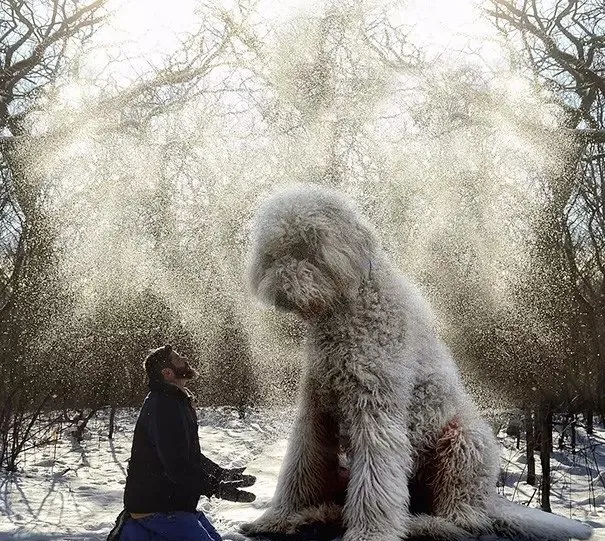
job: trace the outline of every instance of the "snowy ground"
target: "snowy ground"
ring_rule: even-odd
[[[118,430],[112,442],[106,437],[107,425],[105,418],[91,420],[88,438],[80,445],[74,444],[65,433],[55,443],[30,451],[22,464],[22,472],[0,476],[0,541],[16,540],[39,541],[56,540],[103,541],[121,508],[124,483],[136,410],[119,411],[117,422]],[[258,476],[254,490],[258,499],[252,504],[238,504],[220,500],[202,498],[200,505],[220,532],[230,530],[241,522],[253,519],[260,514],[272,495],[292,420],[292,411],[251,412],[244,421],[239,420],[236,413],[228,410],[202,410],[200,414],[200,436],[203,452],[225,467],[248,466],[247,472]],[[594,539],[605,541],[605,430],[597,430],[591,439],[580,433],[578,439],[578,450],[574,456],[569,452],[555,452],[552,463],[553,473],[552,507],[555,512],[591,523],[597,529]],[[501,434],[503,476],[499,491],[514,500],[537,506],[539,498],[535,488],[518,480],[525,478],[525,459],[523,450],[516,450],[512,439]]]

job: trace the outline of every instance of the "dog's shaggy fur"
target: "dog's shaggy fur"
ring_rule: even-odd
[[[375,234],[356,209],[338,193],[315,186],[300,186],[278,193],[266,201],[256,216],[248,276],[253,290],[266,303],[297,314],[308,324],[308,357],[303,376],[297,417],[271,506],[257,521],[242,526],[243,533],[292,532],[306,522],[341,520],[346,530],[344,541],[393,541],[414,535],[427,535],[452,540],[491,532],[552,540],[590,537],[592,529],[577,522],[511,504],[497,496],[495,486],[499,469],[496,439],[465,390],[451,354],[436,334],[430,309],[415,287],[397,272],[381,249]],[[349,476],[344,506],[336,504],[340,485],[338,456],[344,447],[349,461]]]

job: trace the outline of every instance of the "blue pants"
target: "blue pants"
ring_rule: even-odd
[[[221,541],[221,537],[202,512],[191,513],[178,511],[169,513],[157,513],[137,520],[130,518],[126,521],[120,535],[119,541]]]

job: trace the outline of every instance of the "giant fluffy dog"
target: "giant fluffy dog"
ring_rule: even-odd
[[[292,532],[305,522],[340,520],[346,529],[344,541],[394,541],[414,535],[426,535],[450,540],[492,532],[535,539],[561,540],[573,537],[588,539],[592,530],[581,523],[507,502],[496,494],[496,481],[499,469],[496,439],[466,392],[450,352],[435,332],[431,311],[418,291],[393,267],[368,223],[347,200],[337,193],[314,186],[299,186],[275,194],[260,207],[255,220],[248,274],[253,291],[265,302],[300,316],[308,325],[308,351],[296,419],[271,506],[257,521],[242,526],[243,533]],[[339,451],[344,448],[348,458],[349,478],[343,507],[335,503],[339,487]]]

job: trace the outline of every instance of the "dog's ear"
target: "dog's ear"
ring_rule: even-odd
[[[332,290],[338,294],[349,298],[356,296],[359,287],[364,279],[368,276],[368,272],[371,266],[371,261],[375,254],[377,242],[371,230],[362,223],[353,223],[342,229],[332,231],[321,243],[318,250],[318,257],[321,271],[332,284]]]
[[[341,243],[327,243],[322,245],[318,253],[319,259],[322,263],[321,268],[343,294],[352,289],[357,289],[362,277],[362,268],[358,260],[357,254],[351,249],[351,245],[344,245]]]

